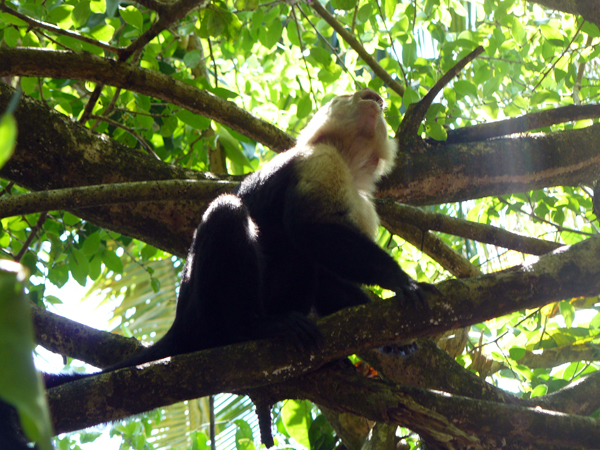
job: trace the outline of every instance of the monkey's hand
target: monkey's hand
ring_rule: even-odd
[[[403,281],[396,289],[393,289],[400,304],[403,305],[409,302],[416,305],[419,308],[429,310],[429,304],[426,299],[428,294],[441,294],[435,286],[429,283],[417,282],[404,273],[406,278]]]
[[[323,344],[323,336],[317,324],[312,320],[298,312],[291,312],[283,316],[275,319],[274,324],[271,328],[271,334],[278,336],[282,336],[291,343],[292,343],[297,350],[301,352],[316,350],[321,348]]]

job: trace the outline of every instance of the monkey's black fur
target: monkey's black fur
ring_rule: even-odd
[[[408,276],[389,255],[375,244],[373,237],[378,222],[370,197],[375,188],[375,181],[392,168],[396,143],[388,140],[382,115],[383,100],[372,91],[364,90],[350,96],[338,97],[320,111],[300,137],[296,147],[278,156],[260,171],[248,176],[234,193],[220,196],[207,209],[196,232],[184,269],[174,322],[168,332],[153,346],[122,362],[104,369],[106,372],[171,356],[239,342],[280,335],[286,338],[298,348],[309,351],[321,345],[322,337],[318,327],[307,315],[312,311],[323,317],[341,309],[370,302],[360,285],[377,285],[396,292],[399,298],[426,305],[422,287]],[[74,374],[46,379],[49,387],[86,376]],[[272,437],[263,437],[264,442],[272,445]]]

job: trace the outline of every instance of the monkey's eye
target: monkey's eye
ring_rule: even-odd
[[[367,90],[367,91],[362,92],[360,96],[361,100],[370,100],[374,101],[383,109],[384,105],[384,101],[383,100],[379,95],[372,91]]]

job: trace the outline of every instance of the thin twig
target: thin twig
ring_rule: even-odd
[[[27,238],[18,254],[14,258],[14,262],[20,262],[23,257],[29,248],[29,247],[36,236],[38,231],[40,230],[42,226],[45,221],[47,214],[46,212],[41,213],[35,226],[32,228],[31,232]]]
[[[62,29],[52,24],[36,20],[13,9],[8,6],[3,2],[0,5],[0,10],[14,16],[27,23],[32,28],[38,28],[45,29],[59,35],[65,36],[96,46],[114,54],[117,54],[122,50],[105,42],[100,41],[87,37],[75,32]]]
[[[124,130],[133,136],[146,150],[150,155],[154,156],[157,160],[161,160],[159,156],[155,153],[151,146],[136,132],[117,121],[111,119],[104,116],[94,115],[90,115],[90,119],[95,119],[100,121],[104,121],[116,127],[120,128]]]
[[[401,124],[396,137],[401,137],[404,139],[411,139],[417,136],[419,127],[424,118],[427,111],[438,94],[445,86],[463,70],[466,65],[472,61],[484,51],[483,46],[479,46],[459,61],[439,79],[429,91],[419,102],[409,105],[408,109]]]
[[[585,19],[580,25],[577,30],[573,37],[569,43],[564,49],[560,56],[556,59],[544,74],[536,85],[532,88],[531,92],[535,92],[537,88],[543,81],[548,75],[560,60],[570,48],[576,38],[579,34],[585,22]]]
[[[317,1],[312,1],[310,4],[313,9],[343,38],[346,43],[356,51],[361,58],[373,71],[379,78],[381,78],[387,86],[403,98],[405,89],[398,81],[394,80],[364,48],[351,33],[350,33]]]
[[[380,4],[378,0],[374,3],[376,3],[382,22],[385,26],[385,30],[390,40],[390,47],[398,63],[398,66],[402,74],[403,79],[406,86],[409,85],[407,77],[405,72],[402,66],[401,61],[396,51],[394,44],[394,40],[388,27],[386,23],[384,15]]]
[[[308,65],[306,58],[304,54],[305,49],[300,30],[302,24],[299,22],[295,12],[295,6],[291,6],[291,12],[296,25],[299,43],[300,45],[302,58],[304,62],[305,68],[309,82],[309,89],[313,99],[313,101],[316,105],[316,97],[313,91],[312,84],[312,77],[311,77]]]
[[[558,232],[569,232],[582,235],[591,237],[597,234],[585,232],[565,227],[542,218],[532,213],[519,209],[518,212],[525,214],[536,220],[549,225],[556,228]],[[498,197],[499,201],[509,206],[515,206],[503,198]]]
[[[335,56],[341,66],[346,73],[351,77],[358,89],[362,88],[348,69],[337,51],[333,47],[327,39],[319,32],[317,28],[312,22],[308,16],[303,10],[302,8],[298,8],[301,12],[305,18],[313,28],[315,32],[328,47]]]
[[[448,131],[447,143],[460,143],[478,141],[516,133],[520,133],[561,123],[587,119],[600,118],[600,105],[596,104],[590,104],[588,105],[569,105],[526,114],[522,116],[494,122],[486,123],[470,126]]]

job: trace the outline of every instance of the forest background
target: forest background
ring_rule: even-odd
[[[279,342],[248,343],[174,358],[169,362],[92,379],[48,393],[55,432],[62,433],[116,420],[110,434],[122,437],[122,448],[209,448],[213,414],[219,448],[252,449],[259,444],[247,397],[217,397],[218,409],[202,396],[249,392],[260,405],[275,402],[274,418],[278,448],[348,449],[473,448],[569,449],[596,448],[600,438],[599,312],[600,274],[598,229],[600,156],[600,67],[600,2],[581,0],[353,0],[265,2],[254,0],[142,0],[135,2],[112,0],[1,1],[0,8],[0,122],[2,257],[27,267],[30,278],[14,267],[3,273],[0,324],[0,354],[21,356],[0,358],[0,396],[29,418],[28,432],[43,445],[50,433],[29,359],[33,342],[26,306],[31,302],[35,343],[66,357],[104,368],[139,349],[139,340],[154,342],[171,325],[181,267],[194,230],[207,203],[292,144],[314,110],[334,96],[369,87],[385,97],[390,135],[398,138],[398,168],[380,184],[377,205],[383,224],[377,239],[414,278],[435,283],[442,295],[431,298],[431,311],[399,310],[392,299],[345,311],[319,321],[328,345],[315,355],[303,355]],[[85,302],[98,293],[115,306],[109,334],[71,322],[46,310],[64,294],[49,295],[49,286],[64,287],[69,281],[90,286]],[[388,357],[368,349],[418,338],[419,350],[411,359]],[[90,448],[100,433],[88,432],[57,438],[56,448]],[[358,371],[334,362],[351,354]],[[151,410],[147,415],[124,421],[127,416]],[[373,293],[387,299],[391,294],[374,288]]]

